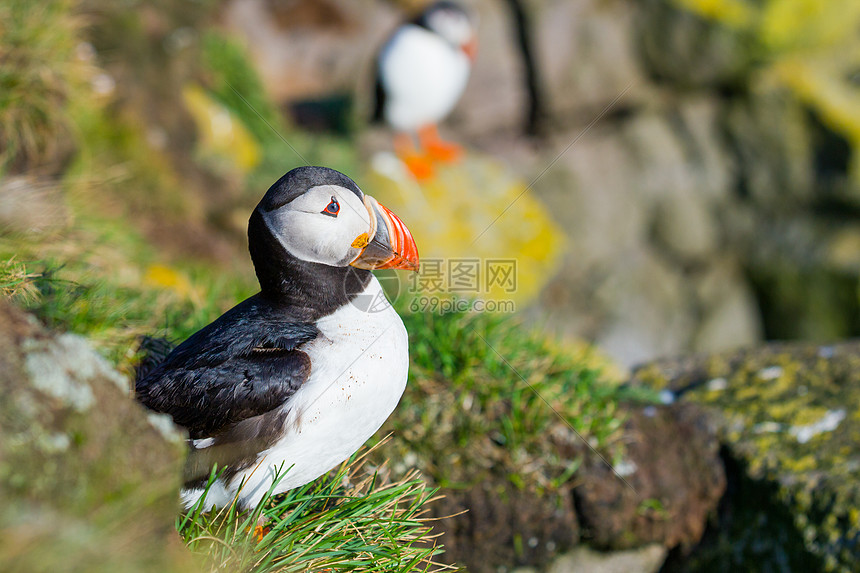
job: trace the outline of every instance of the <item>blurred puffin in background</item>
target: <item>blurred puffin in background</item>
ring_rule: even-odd
[[[405,388],[408,368],[408,340],[404,324],[389,303],[371,269],[419,270],[417,247],[407,227],[395,215],[361,190],[349,177],[325,167],[301,167],[288,172],[269,189],[251,215],[248,228],[249,248],[261,289],[180,344],[161,361],[151,360],[137,369],[136,398],[151,410],[167,414],[189,431],[192,450],[187,463],[182,500],[188,509],[201,499],[212,466],[224,470],[206,495],[205,507],[226,506],[236,497],[241,507],[256,507],[271,487],[278,472],[287,472],[274,490],[276,494],[308,483],[347,459],[381,426],[396,406]]]
[[[384,120],[397,132],[395,138],[395,152],[418,179],[425,179],[433,175],[432,161],[455,161],[461,154],[461,147],[440,139],[436,125],[451,112],[465,89],[477,48],[475,27],[468,13],[458,4],[448,1],[440,1],[432,4],[411,21],[398,27],[381,49],[377,58],[376,103],[374,121]]]

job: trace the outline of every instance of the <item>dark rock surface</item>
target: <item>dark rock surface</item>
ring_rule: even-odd
[[[824,569],[823,559],[806,550],[802,534],[796,529],[790,510],[779,500],[778,487],[774,482],[752,479],[745,473],[745,466],[723,449],[723,455],[728,483],[726,493],[721,501],[716,515],[711,519],[700,543],[694,547],[672,551],[661,568],[661,573],[715,573],[730,570],[746,570],[756,565],[762,571],[820,571]]]
[[[680,547],[685,549],[698,542],[702,535],[709,516],[713,512],[725,489],[725,476],[719,456],[719,446],[714,427],[703,417],[700,409],[690,404],[682,405],[631,407],[625,430],[625,456],[614,463],[615,473],[596,455],[587,455],[584,467],[576,476],[575,503],[584,534],[583,538],[596,548],[612,550],[633,548],[656,542],[668,548]]]
[[[443,485],[444,499],[433,506],[446,551],[442,558],[447,562],[464,564],[469,571],[493,573],[500,567],[529,565],[543,570],[573,547],[584,544],[606,551],[617,551],[657,544],[669,549],[676,547],[687,548],[698,542],[725,488],[725,480],[714,429],[693,405],[663,406],[643,406],[627,404],[621,415],[627,419],[623,432],[624,452],[622,458],[611,460],[621,479],[566,426],[558,426],[545,437],[564,459],[582,458],[583,464],[570,480],[555,488],[537,488],[530,482],[517,485],[514,470],[494,465],[476,484],[468,486]]]
[[[444,497],[432,506],[434,516],[439,517],[438,531],[444,532],[439,540],[445,547],[445,553],[439,557],[447,563],[465,565],[469,571],[492,573],[503,567],[518,565],[543,566],[578,543],[580,531],[570,483],[566,484],[553,493],[541,496],[529,489],[515,486],[506,475],[491,474],[489,478],[467,488],[443,488]]]
[[[48,333],[31,317],[0,300],[0,570],[7,572],[99,572],[190,571],[194,568],[172,524],[179,506],[177,495],[184,456],[183,438],[166,418],[149,416],[130,398],[128,382],[116,372],[77,335]]]

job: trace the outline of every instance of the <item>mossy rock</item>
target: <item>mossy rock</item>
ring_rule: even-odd
[[[56,572],[86,571],[91,572],[188,571],[192,564],[172,526],[178,509],[178,491],[184,454],[183,439],[168,419],[149,415],[131,399],[128,383],[78,336],[49,334],[30,317],[0,299],[0,570],[7,572],[51,571]]]
[[[860,490],[856,477],[860,464],[860,353],[860,341],[833,345],[778,344],[704,357],[659,361],[640,368],[633,375],[633,384],[644,384],[665,390],[667,400],[677,397],[703,404],[719,425],[721,437],[730,459],[737,462],[747,478],[758,484],[773,484],[774,515],[788,508],[793,525],[809,556],[797,556],[804,562],[820,560],[826,571],[855,571],[860,555]],[[761,499],[747,500],[736,499],[736,504],[761,503]],[[763,532],[759,544],[767,543]]]

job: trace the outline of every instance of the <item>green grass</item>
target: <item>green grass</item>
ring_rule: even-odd
[[[496,439],[509,446],[522,447],[560,417],[579,425],[579,430],[590,434],[605,429],[601,421],[614,420],[613,388],[601,384],[599,371],[584,366],[551,344],[545,337],[532,332],[516,318],[487,314],[450,313],[443,315],[430,314],[407,316],[408,327],[412,335],[416,378],[444,378],[464,396],[486,409],[490,416],[479,415],[468,421],[479,424],[475,427],[458,428],[455,435],[457,443],[465,443],[470,436],[489,431],[497,431]],[[608,435],[601,434],[594,436],[602,442]],[[488,427],[487,421],[499,424],[494,428]]]
[[[0,5],[0,116],[0,170],[11,165],[21,168],[30,167],[51,162],[75,145],[71,142],[72,133],[66,111],[66,101],[79,96],[83,89],[84,65],[76,58],[77,34],[82,21],[71,14],[73,0],[47,0],[39,3],[26,0],[4,0]]]
[[[79,334],[86,337],[102,354],[123,371],[130,372],[138,336],[145,334],[162,334],[179,341],[204,325],[208,317],[214,318],[221,312],[226,301],[232,300],[238,285],[224,282],[214,284],[206,299],[196,304],[175,292],[123,285],[96,275],[94,269],[78,264],[67,264],[54,259],[25,261],[10,258],[0,262],[0,289],[19,306],[33,313],[49,328]]]
[[[27,264],[19,261],[14,256],[6,260],[0,261],[0,294],[21,305],[25,305],[34,300],[38,297],[38,290],[34,281],[40,276],[27,269]]]
[[[431,559],[442,550],[434,544],[430,532],[431,524],[424,515],[427,504],[435,493],[413,472],[394,482],[389,482],[380,470],[368,471],[357,453],[334,472],[309,484],[278,495],[267,494],[255,511],[240,512],[234,504],[217,511],[201,513],[202,502],[177,520],[177,528],[191,551],[199,555],[209,571],[284,572],[335,570],[403,572],[439,570]]]
[[[420,468],[438,484],[450,487],[469,487],[484,478],[488,467],[505,474],[517,485],[528,483],[542,491],[552,491],[574,473],[580,461],[563,457],[547,435],[558,430],[573,440],[587,439],[596,448],[614,456],[622,453],[618,441],[623,420],[617,410],[618,391],[603,379],[601,372],[512,317],[485,313],[411,314],[401,311],[410,335],[411,370],[408,390],[393,419],[400,455],[417,454]]]

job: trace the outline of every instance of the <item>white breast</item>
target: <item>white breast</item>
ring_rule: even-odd
[[[408,338],[404,325],[386,298],[375,276],[364,292],[354,301],[316,323],[322,335],[301,348],[311,358],[312,368],[310,378],[284,406],[287,413],[284,436],[270,448],[260,453],[254,466],[236,475],[230,482],[211,490],[206,504],[222,506],[231,501],[244,480],[239,496],[242,505],[255,507],[270,488],[277,468],[291,468],[277,486],[276,494],[310,482],[345,460],[376,432],[395,408],[405,388],[408,371]],[[200,490],[185,490],[182,499],[187,508],[196,503]]]
[[[380,56],[380,76],[386,96],[384,114],[386,121],[394,128],[400,131],[413,131],[424,125],[440,122],[454,107],[465,89],[470,69],[468,57],[460,50],[451,45],[438,35],[416,25],[408,25],[400,29],[386,46]]]

